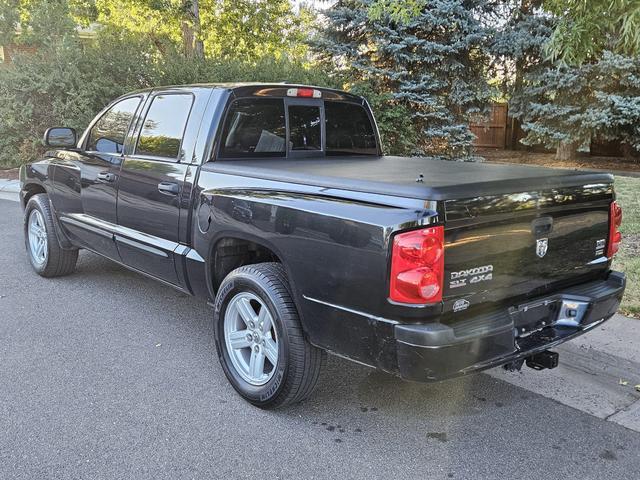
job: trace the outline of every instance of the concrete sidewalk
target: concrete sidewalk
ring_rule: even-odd
[[[572,341],[566,343],[555,349],[560,355],[560,365],[554,370],[537,371],[524,367],[521,372],[508,372],[501,368],[488,371],[490,375],[602,419],[617,423],[640,433],[640,360],[640,320],[626,317],[618,314],[601,326]]]

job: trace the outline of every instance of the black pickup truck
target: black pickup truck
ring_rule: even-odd
[[[551,348],[604,322],[617,311],[625,286],[625,276],[609,268],[620,243],[621,208],[615,201],[612,176],[608,174],[383,156],[375,121],[365,99],[332,89],[281,84],[235,84],[165,87],[132,93],[115,100],[100,113],[78,140],[72,128],[49,128],[44,143],[56,149],[20,170],[25,242],[32,266],[46,278],[73,272],[80,249],[87,249],[187,293],[208,299],[214,308],[213,321],[218,357],[231,384],[246,400],[265,409],[298,401],[311,394],[327,351],[414,381],[436,381],[496,366],[550,368],[558,362]]]

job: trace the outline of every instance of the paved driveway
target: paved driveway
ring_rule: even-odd
[[[411,384],[331,356],[314,397],[301,405],[275,412],[262,411],[242,402],[227,383],[216,359],[210,323],[211,311],[206,305],[91,254],[82,251],[76,275],[47,281],[32,273],[24,252],[19,204],[0,200],[0,479],[114,479],[213,478],[390,478],[527,479],[540,478],[619,479],[640,477],[640,434],[571,408],[485,374],[435,385]]]

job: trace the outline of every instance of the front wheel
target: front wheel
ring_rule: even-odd
[[[35,271],[43,277],[53,277],[66,275],[72,273],[75,269],[78,256],[78,250],[66,250],[61,248],[56,237],[54,221],[48,199],[47,194],[36,194],[29,199],[25,209],[24,226],[25,244],[29,259]]]
[[[309,396],[316,384],[326,353],[311,345],[304,337],[297,311],[291,295],[284,268],[279,263],[263,263],[240,267],[229,274],[219,288],[215,303],[214,326],[218,356],[227,378],[238,393],[249,402],[261,408],[274,408],[300,401]]]

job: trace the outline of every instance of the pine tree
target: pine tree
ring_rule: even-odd
[[[584,68],[553,64],[548,58],[545,49],[553,34],[556,19],[542,9],[542,0],[515,0],[504,4],[509,11],[508,20],[499,29],[491,48],[495,61],[495,69],[503,80],[503,92],[509,100],[509,114],[521,121],[526,135],[520,142],[526,145],[542,145],[556,150],[557,159],[573,158],[578,148],[587,149],[591,136],[591,129],[583,123],[585,110],[593,98],[588,75]]]
[[[508,90],[510,114],[523,122],[522,127],[527,134],[521,142],[528,145],[540,144],[556,149],[556,158],[560,160],[573,159],[579,150],[587,151],[593,138],[621,141],[625,156],[630,156],[636,151],[640,151],[640,68],[640,59],[606,51],[593,61],[579,65],[555,64],[545,57],[545,50],[553,29],[553,19],[538,9],[522,16],[515,16],[496,37],[492,50],[497,58],[503,59],[503,64],[516,67],[515,80],[511,79]]]
[[[496,13],[496,17],[492,20],[498,26],[490,49],[493,59],[490,73],[497,81],[503,97],[509,100],[509,116],[520,120],[526,115],[531,95],[530,84],[528,80],[530,76],[541,72],[551,64],[545,60],[543,49],[553,32],[553,22],[549,15],[541,14],[540,9],[541,0],[512,0],[503,3]],[[511,132],[512,137],[508,143],[517,149],[517,129],[512,127]]]
[[[522,110],[527,91],[526,76],[540,72],[551,64],[545,58],[543,49],[553,33],[553,22],[551,17],[540,12],[539,7],[542,0],[513,0],[508,2],[503,2],[493,21],[498,25],[490,49],[493,60],[491,74],[498,80],[503,96],[509,99],[510,114],[517,114]]]
[[[578,150],[587,151],[593,131],[585,121],[585,111],[594,101],[590,80],[589,66],[575,67],[565,66],[547,67],[541,72],[528,75],[526,80],[528,84],[524,97],[521,116],[523,129],[528,133],[521,143],[529,145],[543,144],[548,148],[556,148],[556,159],[561,160],[573,159]]]
[[[522,128],[527,133],[522,143],[530,145],[542,144],[549,148],[556,148],[556,158],[562,160],[574,159],[578,150],[588,151],[592,139],[596,137],[621,141],[627,156],[640,146],[640,132],[636,126],[640,117],[640,66],[637,58],[586,47],[591,57],[580,56],[582,63],[553,62],[551,56],[561,41],[573,45],[574,38],[561,39],[560,35],[573,22],[580,22],[580,18],[556,17],[542,9],[552,3],[547,0],[514,0],[506,3],[512,10],[512,14],[496,36],[492,51],[500,66],[505,66],[511,75],[503,75],[509,86],[504,90],[509,100],[510,114],[522,121]]]
[[[593,91],[593,102],[587,107],[583,116],[583,123],[587,128],[591,128],[596,135],[602,138],[610,140],[619,140],[625,157],[629,157],[640,150],[640,58],[636,56],[632,57],[605,51],[600,60],[590,67],[590,81]]]
[[[485,48],[490,31],[478,20],[490,8],[490,2],[482,0],[432,0],[425,2],[418,13],[405,20],[393,20],[389,13],[381,12],[374,17],[370,15],[371,0],[348,0],[339,2],[326,12],[328,22],[315,46],[320,56],[339,70],[348,71],[354,79],[369,81],[390,94],[394,102],[407,108],[417,129],[419,139],[414,153],[433,155],[449,159],[462,159],[469,158],[474,137],[469,128],[469,117],[482,111],[490,97],[490,89],[485,78],[485,71],[488,61]]]

